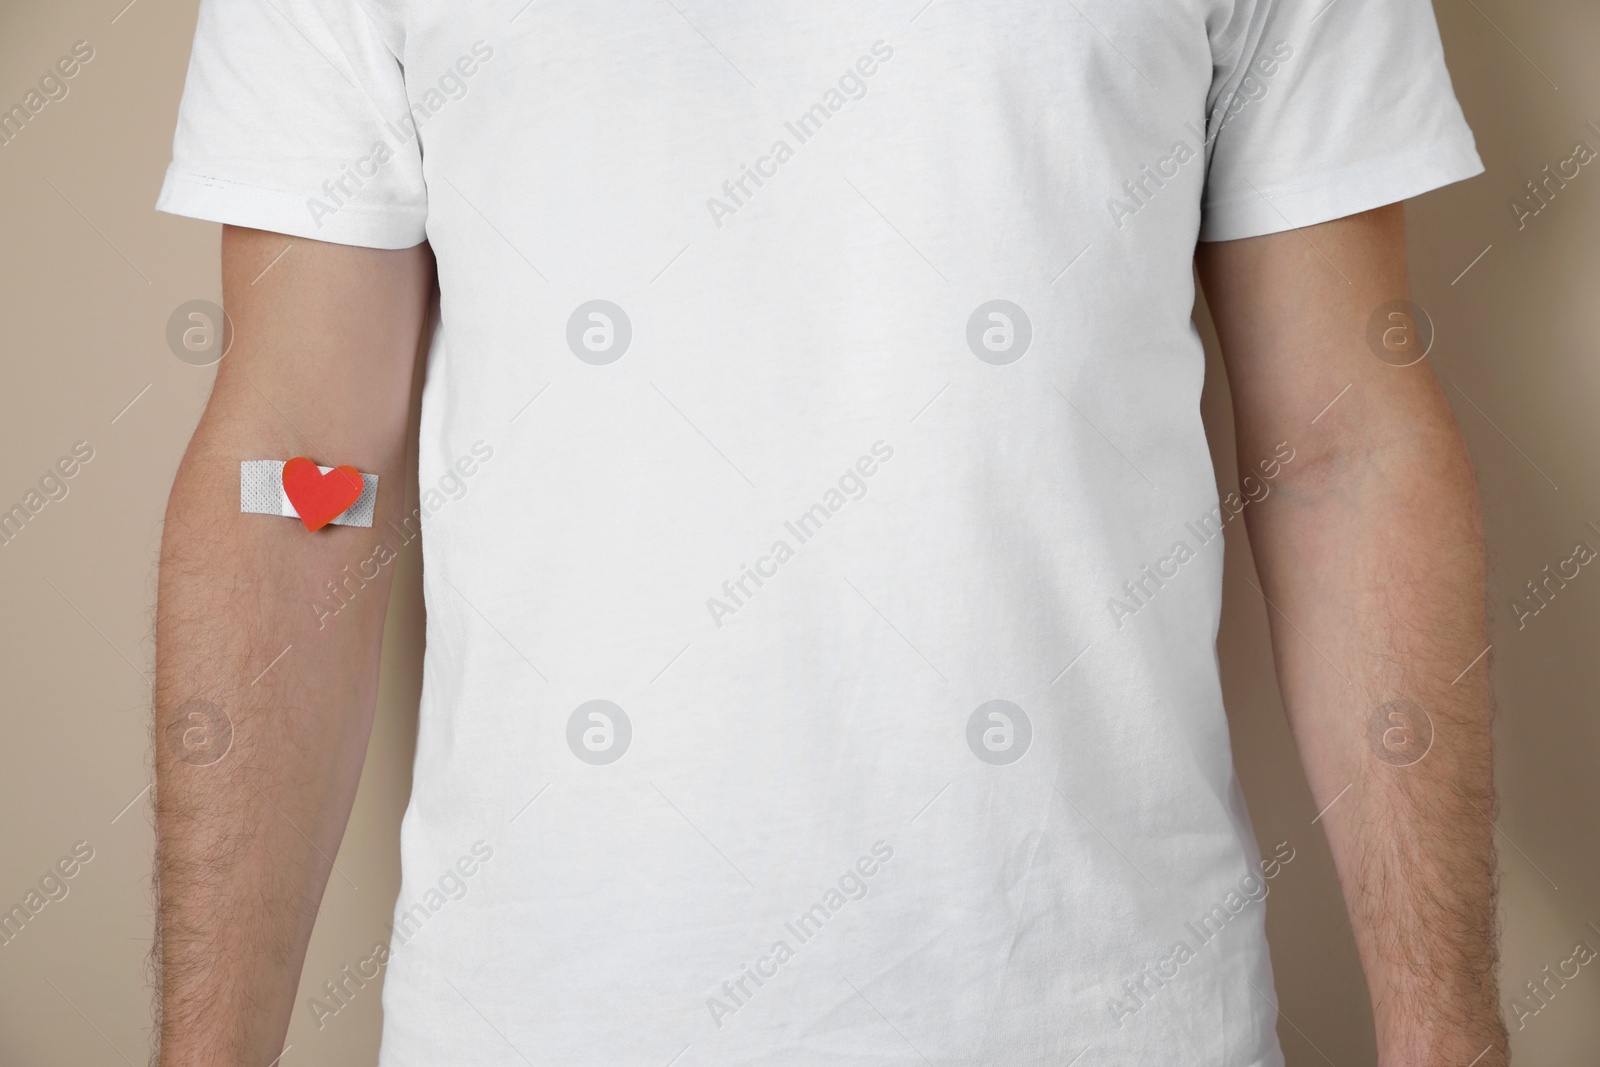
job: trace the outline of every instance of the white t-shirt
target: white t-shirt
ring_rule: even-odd
[[[1242,503],[1219,498],[1199,413],[1204,355],[1192,321],[1194,243],[1280,232],[1397,201],[1481,171],[1425,0],[817,0],[799,5],[545,0],[204,0],[162,210],[328,241],[391,248],[432,243],[443,297],[426,376],[419,452],[428,645],[413,793],[403,829],[403,880],[384,992],[383,1065],[876,1067],[1169,1064],[1279,1066],[1261,899],[1294,846],[1258,855],[1232,768],[1215,658],[1225,523]],[[1294,462],[1292,439],[1256,463],[1255,500]],[[373,530],[375,568],[410,538],[415,523]],[[338,626],[335,600],[307,612]]]

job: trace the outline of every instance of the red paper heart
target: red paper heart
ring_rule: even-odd
[[[305,457],[296,457],[283,464],[282,482],[285,493],[308,531],[319,530],[355,503],[364,488],[363,478],[357,468],[343,464],[324,474],[315,462]]]

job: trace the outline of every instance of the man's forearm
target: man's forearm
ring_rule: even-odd
[[[1315,795],[1337,864],[1373,1001],[1381,1061],[1387,1067],[1464,1064],[1502,1065],[1503,1042],[1494,982],[1494,895],[1490,715],[1483,591],[1484,566],[1471,473],[1446,411],[1422,425],[1377,429],[1367,420],[1383,420],[1384,404],[1347,396],[1342,442],[1308,467],[1306,449],[1251,520],[1251,534],[1271,612],[1282,688]]]
[[[311,929],[353,801],[375,706],[383,620],[395,566],[382,532],[402,511],[407,418],[415,351],[431,288],[431,260],[425,248],[393,252],[346,248],[228,227],[223,244],[224,288],[236,333],[204,417],[181,464],[168,507],[161,554],[156,631],[155,722],[160,1060],[163,1067],[266,1067],[281,1050]],[[313,533],[294,519],[240,512],[240,462],[300,456],[380,475],[374,527],[327,526]]]
[[[280,1050],[307,942],[355,792],[376,697],[377,655],[392,566],[384,567],[319,631],[315,607],[329,597],[322,584],[370,557],[372,530],[328,528],[312,538],[297,522],[238,513],[239,451],[203,432],[197,437],[173,491],[163,546],[159,600],[156,708],[157,808],[163,1064],[267,1064]],[[284,452],[306,451],[285,441]]]

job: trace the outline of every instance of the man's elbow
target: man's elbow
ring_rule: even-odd
[[[1469,516],[1474,529],[1479,525],[1476,484],[1470,456],[1456,421],[1441,393],[1432,403],[1397,406],[1379,398],[1377,403],[1363,403],[1353,396],[1340,422],[1302,440],[1291,441],[1292,459],[1278,462],[1273,494],[1304,506],[1337,506],[1442,509]],[[1260,473],[1241,467],[1241,475]]]

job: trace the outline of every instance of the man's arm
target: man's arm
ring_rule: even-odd
[[[1495,990],[1495,928],[1490,719],[1483,550],[1473,474],[1454,419],[1426,360],[1404,368],[1376,357],[1366,340],[1369,317],[1382,303],[1407,297],[1403,212],[1397,205],[1298,231],[1202,246],[1196,257],[1232,384],[1240,474],[1250,473],[1284,441],[1295,450],[1263,501],[1246,508],[1247,527],[1269,608],[1280,688],[1318,807],[1334,801],[1324,818],[1374,1006],[1381,1067],[1503,1067],[1508,1053]]]
[[[426,245],[396,252],[353,248],[226,226],[222,241],[223,298],[234,327],[233,346],[219,366],[214,391],[182,462],[169,501],[161,552],[156,631],[155,719],[160,1063],[165,1067],[265,1067],[281,1050],[310,933],[355,794],[375,706],[381,638],[393,566],[384,566],[330,618],[328,586],[373,557],[383,521],[400,516],[414,360],[432,292],[434,262]],[[301,456],[328,466],[347,464],[380,476],[375,528],[329,526],[310,534],[298,520],[240,512],[240,461]]]

